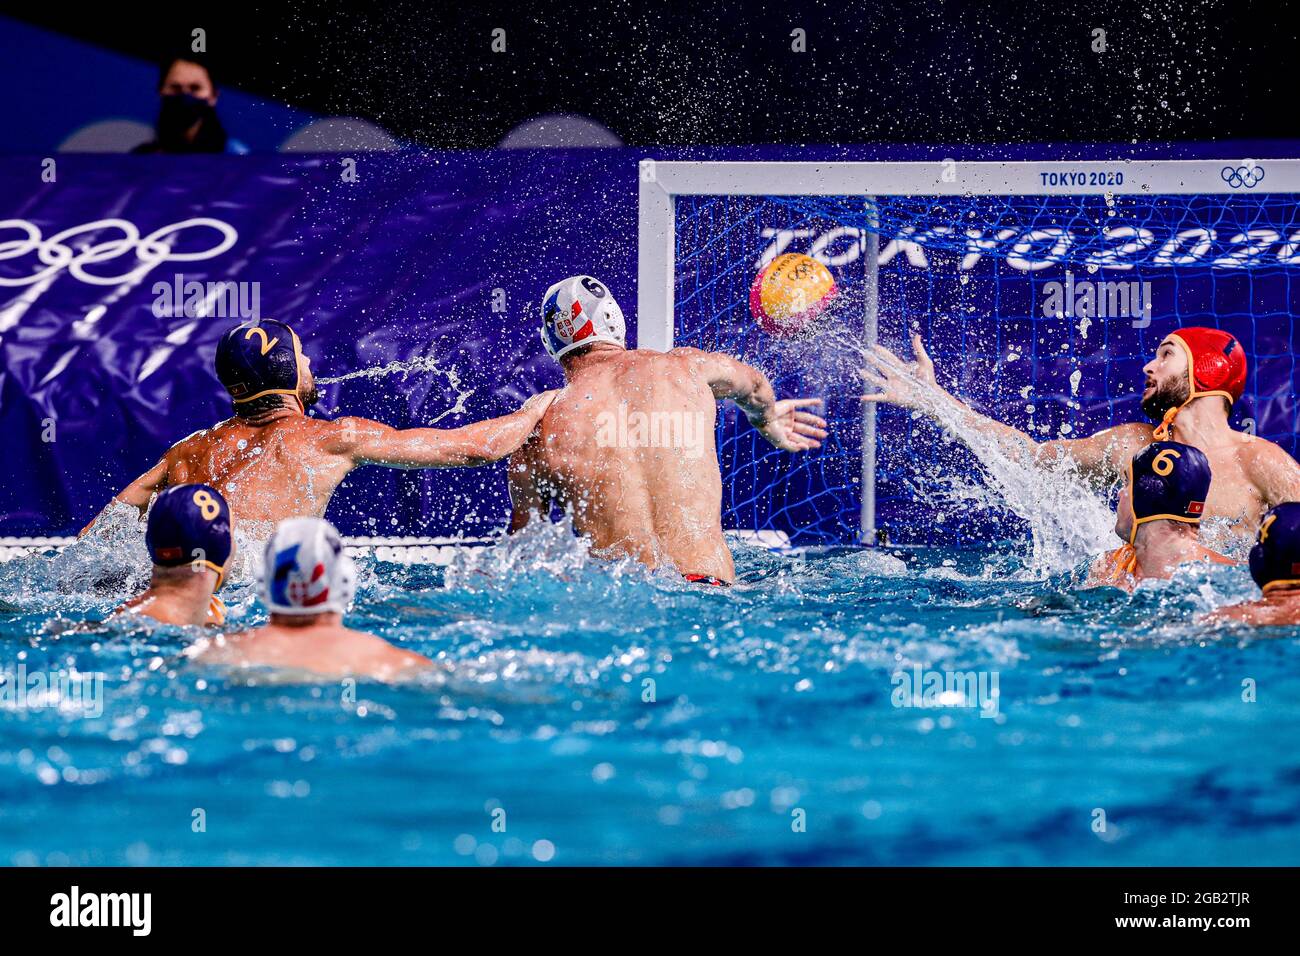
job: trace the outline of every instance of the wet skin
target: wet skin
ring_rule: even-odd
[[[339,613],[329,613],[299,617],[272,613],[270,624],[251,631],[207,640],[195,646],[191,656],[201,663],[239,667],[266,667],[284,671],[303,671],[323,678],[364,677],[381,681],[391,681],[413,676],[432,667],[434,662],[419,654],[399,648],[374,635],[343,627]]]
[[[864,400],[897,404],[934,416],[940,409],[955,412],[965,431],[991,436],[1012,456],[1027,453],[1042,464],[1062,457],[1070,460],[1100,489],[1120,479],[1130,458],[1153,441],[1154,424],[1130,423],[1108,428],[1086,438],[1037,442],[1024,433],[973,411],[936,383],[934,366],[917,335],[912,338],[917,362],[905,363],[883,346],[877,346],[861,376],[874,390]],[[1222,522],[1241,545],[1253,537],[1265,512],[1280,502],[1300,500],[1300,465],[1278,445],[1256,436],[1232,430],[1223,398],[1207,396],[1195,399],[1177,414],[1170,438],[1203,450],[1210,463],[1214,479],[1205,506],[1204,518]],[[1155,358],[1144,367],[1144,402],[1161,390],[1165,395],[1187,397],[1187,355],[1169,339],[1160,344]]]
[[[1256,626],[1287,626],[1300,624],[1300,588],[1277,588],[1256,601],[1222,608],[1202,618],[1207,623],[1237,621]]]
[[[776,401],[763,374],[727,356],[688,348],[662,353],[603,344],[562,360],[568,385],[544,415],[539,431],[510,459],[510,488],[513,507],[512,531],[549,512],[552,502],[571,513],[575,527],[602,553],[631,556],[652,568],[667,563],[683,573],[706,574],[730,583],[736,571],[721,528],[722,487],[714,434],[718,399],[732,399],[743,408],[763,436],[776,447],[795,452],[817,447],[826,434],[824,420],[800,408],[820,403],[815,399]]]
[[[364,418],[348,417],[328,421],[303,414],[315,387],[305,355],[299,372],[303,383],[298,396],[282,396],[282,406],[248,419],[237,416],[193,434],[173,446],[156,465],[122,491],[116,499],[138,508],[143,516],[154,494],[178,483],[199,482],[213,486],[225,496],[237,528],[264,538],[278,521],[294,516],[322,517],[336,488],[353,469],[368,464],[405,469],[478,466],[506,457],[526,440],[555,396],[554,391],[531,397],[520,409],[507,415],[454,429],[416,428],[400,430]]]

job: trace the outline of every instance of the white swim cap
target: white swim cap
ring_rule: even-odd
[[[625,348],[626,333],[625,320],[620,307],[608,289],[592,276],[581,275],[568,278],[550,287],[543,301],[541,336],[545,346],[552,357],[558,359],[575,349],[599,342],[608,342]]]
[[[356,585],[356,567],[344,551],[341,537],[329,522],[315,517],[300,517],[282,521],[266,545],[261,596],[272,612],[279,614],[302,615],[329,612],[346,613],[352,602]]]

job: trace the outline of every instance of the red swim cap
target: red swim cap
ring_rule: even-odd
[[[1243,395],[1247,373],[1247,362],[1244,350],[1235,337],[1224,331],[1203,327],[1186,327],[1170,333],[1169,337],[1179,343],[1187,353],[1191,391],[1189,398],[1196,398],[1209,394],[1220,394],[1235,402]]]
[[[1247,363],[1244,350],[1235,337],[1224,331],[1205,327],[1186,327],[1173,331],[1167,338],[1177,343],[1185,352],[1188,362],[1189,384],[1189,397],[1183,405],[1167,410],[1161,422],[1154,430],[1153,437],[1161,441],[1171,438],[1170,430],[1179,410],[1195,399],[1209,395],[1220,395],[1235,403],[1243,394],[1247,373]]]

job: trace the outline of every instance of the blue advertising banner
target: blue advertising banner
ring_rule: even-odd
[[[318,379],[415,360],[417,372],[355,377],[321,388],[320,414],[362,414],[401,428],[434,423],[446,428],[513,410],[533,392],[561,385],[561,373],[538,339],[537,304],[551,282],[579,271],[601,275],[629,307],[635,303],[636,157],[630,153],[553,152],[414,156],[402,154],[296,159],[277,157],[60,157],[52,183],[38,158],[0,158],[0,430],[9,449],[0,484],[0,537],[72,534],[176,440],[229,416],[230,404],[213,371],[214,348],[222,333],[249,313],[288,321],[298,329]],[[349,535],[480,535],[499,530],[508,511],[503,464],[472,471],[418,472],[365,468],[347,480],[329,508],[331,518]],[[235,283],[235,296],[210,283]]]

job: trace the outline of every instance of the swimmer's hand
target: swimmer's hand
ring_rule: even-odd
[[[907,364],[884,346],[878,343],[867,357],[868,365],[858,372],[867,384],[876,388],[876,392],[862,396],[863,402],[884,402],[915,410],[930,411],[940,400],[951,397],[937,382],[933,363],[926,351],[919,334],[913,334],[912,341],[916,362]]]
[[[776,401],[767,416],[761,420],[750,419],[756,428],[770,444],[779,449],[792,452],[812,450],[820,447],[822,439],[827,438],[826,421],[817,415],[799,410],[804,407],[822,405],[822,399],[807,398],[780,400]]]
[[[531,396],[520,406],[520,412],[527,412],[535,416],[535,421],[539,422],[559,394],[561,390],[557,389],[551,389]]]

